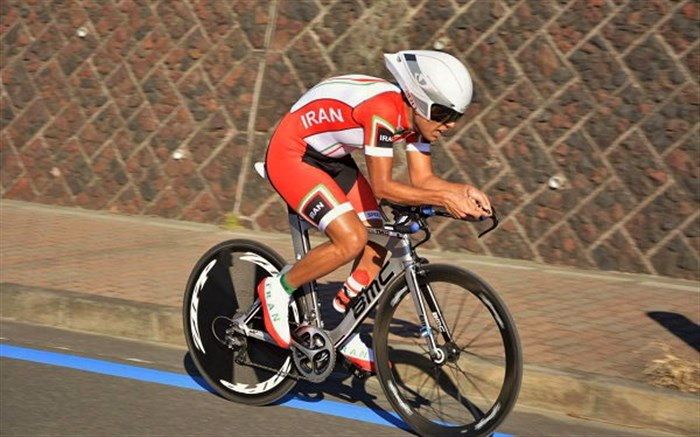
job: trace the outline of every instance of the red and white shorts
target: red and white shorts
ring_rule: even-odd
[[[322,231],[336,218],[344,213],[354,210],[362,221],[368,225],[376,225],[381,223],[382,219],[376,199],[370,185],[360,171],[350,155],[339,158],[328,158],[309,146],[277,140],[273,137],[268,149],[265,163],[268,180],[289,206]]]

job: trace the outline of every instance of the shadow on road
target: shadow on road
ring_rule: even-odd
[[[391,412],[387,411],[375,402],[376,397],[368,393],[365,387],[365,381],[354,377],[350,374],[335,372],[324,383],[316,384],[305,381],[299,381],[292,391],[273,405],[281,405],[293,399],[311,403],[319,402],[329,397],[350,403],[364,405],[387,422],[408,432],[412,432],[407,424]],[[188,352],[183,358],[183,366],[188,375],[200,386],[207,391],[219,397],[224,398],[206,383]]]
[[[366,381],[356,378],[349,374],[334,373],[331,377],[322,383],[316,384],[301,380],[289,394],[276,403],[283,404],[288,401],[294,399],[312,403],[321,401],[330,398],[334,398],[344,402],[355,404],[360,404],[366,407],[382,419],[398,428],[415,435],[408,425],[404,422],[392,412],[388,411],[376,403],[376,396],[368,393],[365,387]]]
[[[677,337],[682,340],[696,351],[700,352],[700,326],[681,314],[659,311],[647,312],[647,315]]]
[[[210,387],[201,375],[194,362],[191,357],[190,353],[188,351],[183,358],[183,366],[188,375],[201,387],[207,391],[220,397],[221,397],[214,389]]]

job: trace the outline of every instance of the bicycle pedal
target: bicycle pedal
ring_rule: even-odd
[[[373,375],[373,373],[362,370],[357,367],[350,362],[346,359],[342,359],[341,364],[345,372],[356,378],[360,380],[364,380],[368,377]]]
[[[373,375],[373,373],[362,370],[352,366],[351,372],[352,376],[358,379],[359,380],[363,380]]]

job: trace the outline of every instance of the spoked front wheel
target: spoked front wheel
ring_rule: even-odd
[[[489,435],[503,420],[514,406],[519,390],[522,374],[521,349],[515,325],[504,304],[488,284],[469,271],[446,265],[428,265],[417,277],[428,320],[439,350],[431,355],[412,295],[403,279],[393,285],[380,304],[374,330],[374,343],[379,380],[392,406],[411,427],[421,435],[449,435],[472,436]]]
[[[254,241],[242,240],[229,240],[215,246],[202,256],[191,273],[185,292],[183,307],[184,332],[190,354],[199,371],[209,385],[227,399],[248,404],[263,405],[276,401],[292,389],[296,382],[288,374],[296,372],[290,352],[263,341],[234,332],[231,328],[233,319],[249,310],[256,299],[256,286],[264,278],[279,272],[285,264],[283,259],[271,249]],[[250,318],[247,324],[249,328],[264,331],[262,312],[259,308]],[[299,315],[294,302],[290,307],[290,321],[299,321]]]

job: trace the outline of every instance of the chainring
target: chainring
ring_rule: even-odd
[[[309,325],[298,328],[294,333],[295,340],[291,346],[293,360],[298,371],[303,378],[316,383],[324,381],[332,372],[334,368],[336,360],[336,352],[332,341],[328,335],[324,330]]]

